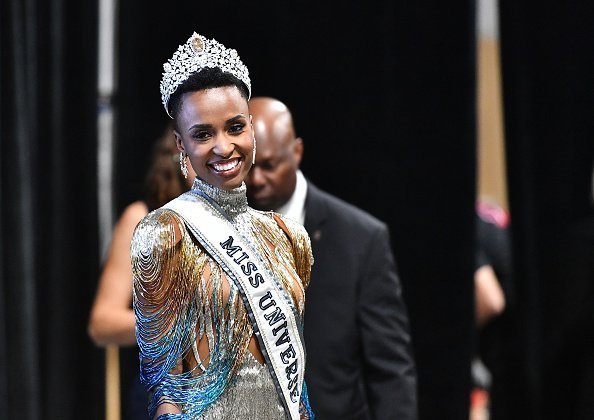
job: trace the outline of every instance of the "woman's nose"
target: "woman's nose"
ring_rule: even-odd
[[[230,157],[234,151],[235,147],[234,143],[228,138],[224,135],[220,135],[215,138],[215,145],[213,151],[218,155],[222,157]]]

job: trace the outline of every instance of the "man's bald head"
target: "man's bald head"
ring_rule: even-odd
[[[248,201],[252,207],[263,210],[277,210],[290,199],[294,191],[296,183],[296,174],[302,157],[303,147],[301,139],[296,137],[291,113],[285,104],[275,98],[267,97],[254,97],[248,102],[256,139],[256,160],[246,180],[248,191]]]
[[[292,141],[295,137],[295,131],[293,123],[292,114],[285,104],[276,99],[269,97],[254,97],[249,102],[249,107],[257,139],[266,137],[267,140],[278,141]]]

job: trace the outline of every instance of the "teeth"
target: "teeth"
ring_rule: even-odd
[[[237,166],[239,162],[238,158],[233,160],[225,162],[219,162],[211,164],[216,171],[226,171],[232,169]]]

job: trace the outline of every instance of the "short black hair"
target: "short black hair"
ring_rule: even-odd
[[[198,91],[213,88],[232,86],[236,86],[239,90],[241,94],[247,101],[249,97],[249,92],[247,86],[239,79],[230,73],[224,72],[218,67],[211,68],[206,67],[189,76],[183,83],[179,85],[174,93],[169,98],[168,106],[171,117],[176,118],[181,105],[181,98],[184,93]]]

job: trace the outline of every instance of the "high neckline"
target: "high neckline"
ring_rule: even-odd
[[[220,206],[227,215],[233,218],[239,214],[244,213],[247,209],[248,205],[246,191],[246,186],[244,182],[238,187],[230,190],[226,190],[212,185],[196,177],[192,186],[192,190],[198,190],[204,193]]]

